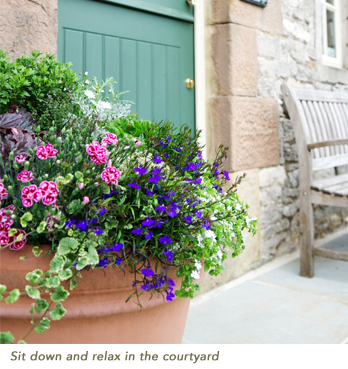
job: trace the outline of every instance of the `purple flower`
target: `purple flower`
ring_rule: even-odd
[[[71,228],[76,222],[76,220],[69,220],[65,222],[65,226],[69,228]]]
[[[121,264],[122,260],[122,258],[118,258],[115,260],[115,264],[119,266]]]
[[[102,259],[99,261],[99,265],[103,267],[104,268],[109,264],[112,262],[110,261],[106,258],[104,259]]]
[[[218,163],[214,163],[214,165],[217,169],[219,166],[219,164]]]
[[[191,224],[192,220],[192,217],[189,215],[185,216],[184,217],[184,218],[186,222],[186,223]]]
[[[154,160],[153,158],[153,162],[154,162],[158,164],[162,163],[162,159],[161,161],[159,154],[156,154]]]
[[[198,151],[197,154],[199,159],[202,160],[203,160],[203,156],[201,151]]]
[[[153,275],[155,274],[150,268],[150,267],[145,268],[147,269],[142,269],[141,272],[144,276],[149,277],[155,276]]]
[[[171,191],[167,193],[171,196],[174,196],[175,195],[175,191]]]
[[[170,199],[170,197],[166,195],[162,195],[163,199],[167,201],[171,200]]]
[[[191,201],[191,199],[187,198],[186,201],[188,203],[192,202]]]
[[[151,171],[151,173],[156,175],[160,173],[162,169],[160,168],[155,168],[155,169]]]
[[[150,232],[146,233],[144,237],[146,238],[144,239],[151,239],[153,236],[153,232]]]
[[[202,182],[202,178],[199,178],[197,179],[192,183],[197,184],[201,184]]]
[[[124,245],[123,243],[115,243],[112,247],[111,249],[116,252],[120,252],[123,249]]]
[[[204,229],[209,230],[211,227],[211,222],[207,220],[204,220],[204,225],[203,223],[202,228],[206,228]]]
[[[149,190],[146,190],[146,195],[147,197],[152,196],[155,194]]]
[[[151,219],[150,220],[148,216],[145,221],[144,219],[143,223],[142,221],[142,226],[151,227],[155,222],[155,221]]]
[[[161,222],[159,220],[158,222],[154,224],[152,228],[161,228],[162,226]]]
[[[179,206],[175,204],[171,204],[170,208],[170,212],[167,213],[168,216],[172,218],[173,218],[178,215],[178,214],[180,211],[180,206]]]
[[[138,168],[133,169],[140,175],[140,176],[146,173],[147,171],[147,169],[145,168],[140,167]]]
[[[172,292],[172,288],[170,291],[169,288],[166,292],[167,295],[166,298],[167,301],[173,301],[174,297],[175,299],[175,294]]]
[[[102,227],[97,227],[92,231],[98,236],[99,236],[105,232],[100,228]]]
[[[197,218],[201,219],[202,215],[202,212],[198,211],[197,211],[194,213]]]
[[[139,184],[134,183],[130,183],[127,185],[136,189],[141,189],[141,186],[137,185]]]
[[[162,205],[160,205],[156,207],[155,210],[161,212],[165,211],[166,210],[166,206]]]
[[[165,153],[164,155],[168,160],[170,157],[171,156],[167,153]]]
[[[168,244],[170,244],[172,241],[169,236],[165,235],[166,236],[162,236],[159,238],[159,242],[165,245]]]
[[[150,177],[148,181],[152,183],[158,183],[158,182],[161,178],[161,176],[157,175],[153,175],[155,176]]]
[[[105,216],[104,215],[106,212],[107,211],[106,208],[101,208],[103,209],[98,209],[98,211],[96,211],[96,214],[101,216]]]
[[[131,233],[136,234],[139,236],[144,230],[139,227],[140,228],[134,229],[133,229]]]
[[[225,179],[229,181],[230,180],[229,173],[226,171],[224,171],[223,174],[225,178]]]
[[[163,253],[164,256],[166,256],[166,260],[168,261],[172,261],[174,257],[174,252],[172,250],[168,249],[166,249]]]

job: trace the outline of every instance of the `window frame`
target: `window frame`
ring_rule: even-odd
[[[325,65],[338,68],[343,68],[342,47],[342,43],[341,6],[341,0],[335,0],[335,5],[330,4],[325,0],[321,0],[322,10],[322,43],[323,47],[322,54],[322,63]],[[336,57],[332,57],[327,55],[327,47],[328,49],[327,40],[327,10],[332,11],[335,17],[335,30],[336,52]]]

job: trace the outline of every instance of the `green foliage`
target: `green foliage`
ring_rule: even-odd
[[[36,114],[37,117],[42,115],[45,111],[45,105],[50,96],[55,99],[55,105],[59,107],[59,101],[63,91],[76,91],[78,84],[78,79],[75,72],[69,68],[70,64],[63,64],[56,61],[54,55],[44,55],[38,51],[33,51],[30,56],[23,56],[12,62],[2,50],[0,50],[0,111],[4,112],[14,105],[20,106],[31,112]]]
[[[64,316],[67,311],[66,308],[65,310],[61,304],[62,303],[57,303],[54,310],[50,312],[50,316],[51,320],[59,320]]]
[[[32,214],[30,212],[26,212],[20,219],[20,224],[21,222],[22,227],[26,227],[28,222],[30,222],[33,218]]]
[[[25,285],[25,290],[30,298],[35,299],[35,300],[40,299],[40,291],[36,288],[31,287],[33,286],[28,285],[26,287]]]
[[[37,325],[34,329],[36,333],[42,333],[48,329],[50,328],[50,320],[47,318],[45,317],[41,319],[38,326]]]
[[[20,297],[20,293],[19,289],[15,289],[11,291],[9,295],[5,300],[6,303],[12,303],[16,302],[19,298]]]
[[[77,240],[73,238],[69,237],[67,237],[60,240],[59,245],[57,252],[57,253],[62,255],[67,254],[77,249],[77,248],[79,244]]]
[[[63,301],[66,299],[69,294],[70,293],[63,288],[65,287],[60,286],[56,288],[54,292],[51,296],[51,300],[55,302],[58,302]]]
[[[9,344],[13,343],[14,339],[13,335],[9,332],[1,332],[0,335],[0,344]]]
[[[4,285],[0,285],[0,302],[3,298],[2,294],[6,291],[7,287]]]
[[[36,302],[37,306],[34,307],[36,313],[39,314],[44,311],[48,309],[48,302],[47,304],[46,300],[42,299],[37,299]]]

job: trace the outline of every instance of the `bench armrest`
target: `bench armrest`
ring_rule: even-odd
[[[308,150],[314,149],[315,148],[319,148],[328,146],[347,145],[348,143],[348,138],[346,139],[340,139],[325,141],[323,141],[307,145]]]

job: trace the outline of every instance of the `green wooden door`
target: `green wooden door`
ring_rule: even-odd
[[[138,113],[139,118],[158,121],[168,120],[179,126],[186,124],[194,130],[195,124],[195,112],[194,89],[188,89],[184,81],[188,78],[194,78],[194,54],[193,9],[183,0],[112,0],[105,2],[89,0],[58,0],[58,59],[63,62],[73,62],[72,68],[78,73],[88,71],[90,77],[96,76],[100,80],[112,76],[118,83],[115,88],[119,91],[131,91],[122,97],[133,102],[132,111]]]

